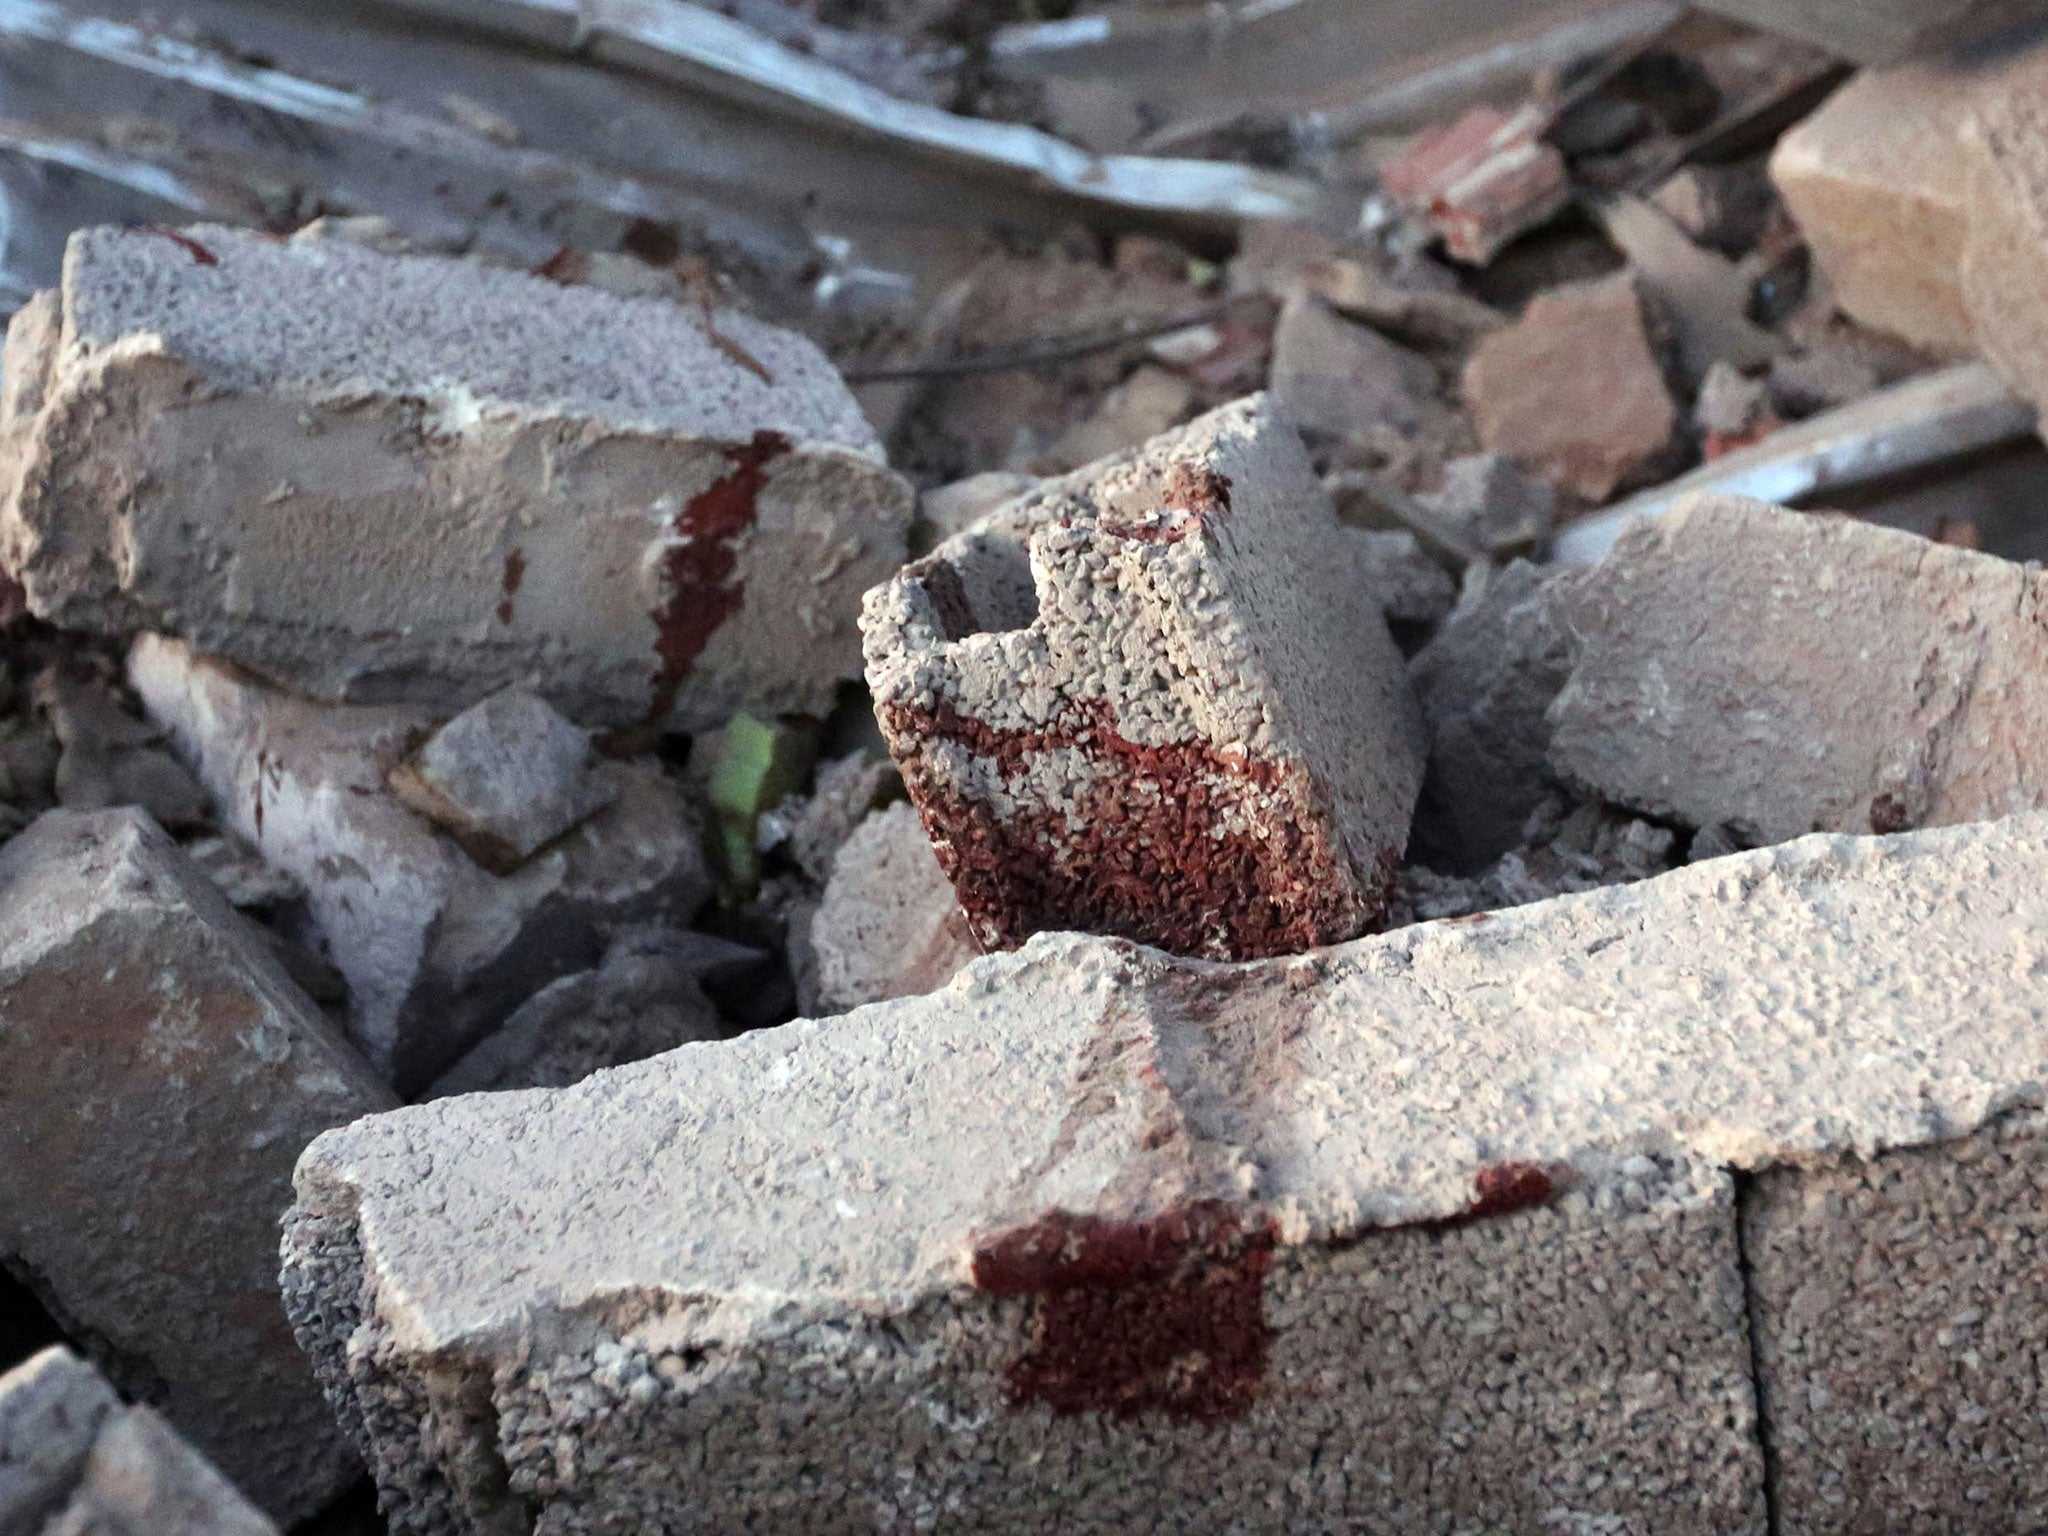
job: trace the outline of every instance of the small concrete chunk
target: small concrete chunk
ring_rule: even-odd
[[[864,1004],[933,991],[981,953],[952,887],[938,863],[915,809],[899,802],[868,817],[839,851],[810,931],[820,1014],[839,1013]]]
[[[1123,934],[1181,952],[1239,958],[1304,949],[1361,933],[1381,916],[1420,780],[1422,740],[1400,660],[1369,592],[1355,534],[1341,528],[1296,436],[1259,395],[1222,408],[1133,452],[1047,484],[869,594],[863,620],[876,713],[939,858],[984,949],[1010,946],[1047,927]]]
[[[2048,1503],[2048,1333],[2044,1326],[2042,1280],[2048,1256],[2040,1215],[2048,1178],[2048,1128],[2039,1112],[2019,1110],[1955,1144],[1765,1174],[1743,1201],[1745,1248],[1751,1267],[1762,1402],[1781,1446],[1774,1496],[1782,1529],[1822,1536],[1903,1536],[1907,1533],[2036,1530]]]
[[[1969,229],[1960,269],[1963,296],[1979,351],[2013,390],[2038,409],[2048,406],[2048,264],[2048,47],[2037,46],[2016,55],[2008,65],[1971,89],[1963,136],[1968,151]]]
[[[2048,1084],[2048,971],[1986,960],[2048,924],[2048,816],[1885,839],[1819,836],[1470,922],[1426,924],[1303,957],[1226,968],[1081,935],[1041,935],[1020,953],[984,958],[940,992],[670,1054],[551,1095],[455,1099],[382,1116],[323,1138],[303,1158],[286,1243],[286,1287],[304,1342],[367,1448],[397,1533],[491,1532],[515,1512],[555,1536],[604,1530],[838,1529],[847,1520],[1021,1532],[1549,1530],[1763,1533],[1763,1476],[1730,1172],[1803,1165],[1857,1148],[1922,1147],[1971,1135]],[[2038,1380],[2048,1296],[2016,1283],[2005,1302],[2034,1347],[1999,1367]],[[1909,1391],[1961,1414],[1971,1379],[1943,1374]],[[1986,1184],[1986,1206],[2031,1221],[2037,1192]],[[2034,1413],[2010,1426],[2038,1452],[2048,1437]]]
[[[391,788],[404,803],[448,831],[479,863],[496,873],[508,874],[540,847],[588,819],[615,799],[618,787],[592,772],[590,738],[530,691],[512,688],[475,705],[436,731],[390,777]]]
[[[740,709],[822,711],[858,663],[854,618],[860,593],[900,564],[913,501],[843,383],[811,342],[736,313],[613,294],[438,257],[389,255],[349,240],[285,241],[203,225],[186,231],[90,229],[71,237],[62,287],[27,304],[9,328],[0,427],[11,470],[0,490],[0,563],[22,583],[33,611],[65,627],[115,633],[159,629],[328,701],[416,702],[446,715],[521,681],[583,725],[705,727]]]
[[[0,1378],[0,1533],[10,1536],[275,1536],[278,1529],[148,1406],[123,1407],[104,1378],[63,1347],[51,1347]]]
[[[151,1402],[279,1519],[311,1513],[355,1475],[356,1465],[295,1349],[276,1295],[276,1220],[288,1197],[291,1164],[315,1134],[396,1102],[273,959],[261,936],[144,815],[124,810],[85,814],[53,810],[0,851],[0,1256],[33,1277],[73,1336],[90,1340],[116,1379]]]
[[[1443,485],[1436,491],[1419,496],[1417,501],[1450,521],[1478,547],[1499,560],[1538,554],[1548,545],[1555,520],[1556,498],[1550,485],[1527,474],[1503,455],[1489,453],[1460,457],[1445,465]]]
[[[1668,447],[1678,423],[1677,410],[1649,343],[1634,280],[1625,274],[1547,291],[1530,302],[1520,322],[1482,337],[1465,369],[1462,388],[1482,443],[1587,501],[1600,502],[1649,470]]]
[[[196,655],[181,642],[144,635],[130,651],[130,682],[211,793],[223,823],[301,885],[311,925],[306,934],[348,981],[350,1032],[371,1062],[407,1095],[425,1086],[546,983],[596,965],[611,934],[626,925],[665,918],[684,922],[709,894],[698,822],[656,763],[604,762],[589,770],[611,804],[501,877],[489,871],[390,793],[386,778],[433,722],[409,707],[323,705],[270,689],[238,669]]]
[[[1374,424],[1385,424],[1405,433],[1419,427],[1437,391],[1436,373],[1427,360],[1371,330],[1338,317],[1325,302],[1299,288],[1285,302],[1274,332],[1270,387],[1279,413],[1298,430],[1338,439],[1355,437]]]
[[[1554,705],[1551,762],[1565,777],[1625,806],[1697,827],[1734,824],[1750,843],[1780,841],[1814,829],[1883,832],[1995,817],[2048,803],[2048,626],[2048,579],[2031,567],[1844,518],[1791,512],[1739,497],[1694,494],[1662,516],[1631,523],[1601,566],[1577,587],[1567,618],[1580,643],[1569,681]]]

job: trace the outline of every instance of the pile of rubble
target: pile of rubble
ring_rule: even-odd
[[[2048,853],[2048,599],[2035,407],[2048,403],[2048,43],[1871,1],[1846,31],[1760,0],[1640,21],[1546,21],[1471,100],[1412,58],[1357,97],[1268,95],[1199,119],[1138,64],[1115,82],[1027,24],[965,30],[949,7],[591,9],[576,40],[525,0],[419,1],[422,56],[466,82],[515,51],[543,96],[727,120],[800,98],[823,126],[864,102],[880,229],[982,172],[1048,217],[921,244],[895,304],[849,316],[850,245],[819,270],[733,257],[734,225],[608,165],[571,132],[543,151],[511,102],[456,97],[434,133],[402,99],[330,107],[340,157],[288,218],[86,219],[8,324],[0,408],[0,1371],[0,1535],[796,1529],[2007,1530],[2039,1512],[2048,1316],[2034,1295],[2048,1012],[2033,936]],[[228,79],[129,18],[100,17],[88,70],[55,8],[19,34],[97,80],[148,54],[187,91]],[[268,38],[245,89],[301,104],[306,22],[191,0],[224,37]],[[378,143],[521,188],[453,234]],[[613,240],[585,209],[543,259],[524,220],[550,185],[565,208],[650,209]],[[388,19],[331,34],[388,63]]]

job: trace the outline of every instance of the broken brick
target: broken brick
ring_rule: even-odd
[[[1559,214],[1572,194],[1562,154],[1540,138],[1547,118],[1541,107],[1530,103],[1509,114],[1487,105],[1471,107],[1456,122],[1424,132],[1405,152],[1380,168],[1385,190],[1415,210],[1444,241],[1448,254],[1467,263],[1486,264],[1512,239]]]

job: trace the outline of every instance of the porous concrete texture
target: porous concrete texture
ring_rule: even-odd
[[[1841,517],[1793,512],[1737,497],[1695,493],[1661,516],[1632,522],[1599,568],[1575,584],[1566,619],[1579,643],[1570,679],[1552,707],[1551,763],[1566,777],[1622,805],[1699,828],[1731,823],[1748,843],[1783,840],[1813,830],[1888,831],[1988,818],[2048,804],[2048,627],[2048,582],[2036,568]]]
[[[858,596],[900,563],[913,501],[842,382],[812,343],[732,311],[637,299],[436,257],[387,255],[349,240],[290,242],[205,225],[184,231],[91,229],[71,237],[62,286],[25,306],[9,329],[0,429],[12,470],[0,493],[0,555],[37,613],[67,628],[171,633],[327,700],[422,703],[446,714],[523,681],[581,724],[708,726],[737,710],[824,710],[838,681],[858,674]]]
[[[449,1100],[374,1118],[323,1138],[302,1158],[286,1241],[286,1294],[301,1337],[370,1458],[399,1532],[917,1528],[1029,1531],[1537,1530],[1763,1532],[1763,1473],[1731,1176],[1966,1140],[2048,1087],[2048,978],[2030,938],[2048,923],[2048,816],[1877,839],[1820,835],[1478,920],[1425,924],[1316,954],[1230,967],[1175,958],[1115,940],[1056,934],[972,965],[941,992],[676,1052],[557,1093]],[[1987,1179],[1980,1213],[2029,1222],[2039,1192]],[[2048,1336],[2048,1301],[2029,1283],[2005,1301],[2038,1340]],[[1915,1387],[1928,1410],[1969,1401],[1965,1377],[1933,1375]],[[1975,1452],[1968,1440],[1926,1448],[1954,1468]],[[2044,1439],[2037,1413],[2012,1431]]]
[[[277,1536],[277,1528],[156,1413],[142,1405],[123,1407],[107,1382],[89,1365],[62,1347],[51,1347],[0,1378],[0,1531],[9,1536]]]
[[[87,1341],[117,1382],[153,1405],[278,1519],[310,1514],[358,1472],[294,1342],[277,1297],[276,1224],[290,1197],[291,1165],[315,1134],[397,1102],[283,971],[255,929],[143,814],[121,811],[48,813],[0,851],[0,1257],[34,1286],[72,1337]]]
[[[1954,1145],[1767,1173],[1743,1202],[1745,1252],[1751,1269],[1761,1400],[1779,1450],[1775,1500],[1782,1530],[1832,1536],[2036,1529],[2048,1504],[2048,1342],[2041,1285],[2048,1249],[2039,1214],[2048,1182],[2048,1143],[2038,1111],[2016,1110]]]
[[[1963,256],[1967,240],[1969,168],[1959,134],[1969,106],[1969,77],[1932,60],[1861,73],[1833,94],[1822,107],[1782,136],[1770,159],[1771,176],[1843,310],[1860,322],[1946,356],[1968,356],[1976,347],[1961,290]]]
[[[819,1012],[837,1013],[869,1003],[933,991],[981,952],[914,808],[900,801],[869,816],[838,851],[809,933]]]
[[[1570,675],[1575,645],[1565,618],[1565,597],[1578,577],[1573,571],[1516,561],[1500,571],[1472,567],[1456,609],[1411,664],[1410,674],[1429,735],[1429,762],[1413,834],[1417,850],[1452,872],[1474,871],[1521,843],[1525,822],[1556,783],[1547,766],[1551,728],[1546,714]]]
[[[601,763],[591,770],[612,803],[502,877],[492,873],[389,791],[386,778],[433,726],[432,718],[411,707],[323,705],[267,687],[239,668],[197,655],[183,642],[145,634],[130,649],[129,681],[213,796],[222,822],[303,887],[311,941],[348,981],[350,1032],[373,1065],[408,1095],[427,1084],[546,983],[596,965],[611,935],[627,925],[660,919],[686,920],[709,893],[698,823],[679,791],[653,761]]]
[[[1262,394],[1223,407],[1134,451],[1040,486],[868,595],[862,621],[876,714],[938,855],[983,948],[1007,947],[1049,927],[1122,934],[1182,953],[1242,957],[1298,950],[1356,935],[1382,915],[1421,776],[1421,734],[1399,657],[1371,594],[1355,537],[1341,527],[1298,439]]]
[[[581,823],[616,798],[617,787],[592,771],[590,737],[531,692],[516,688],[491,696],[440,727],[389,775],[391,788],[405,804],[442,827],[487,869],[506,875],[546,843]]]

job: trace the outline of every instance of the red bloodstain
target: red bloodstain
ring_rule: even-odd
[[[187,250],[194,258],[196,264],[203,266],[218,266],[218,259],[209,249],[197,240],[181,231],[162,226],[147,226],[145,232],[157,235],[170,240]]]
[[[1358,901],[1299,777],[1266,760],[1222,753],[1202,741],[1149,747],[1121,736],[1106,705],[1071,708],[1061,722],[1040,730],[996,729],[941,702],[930,708],[896,704],[884,708],[886,728],[894,741],[951,741],[990,761],[1006,777],[1018,775],[1036,753],[1076,747],[1094,760],[1090,787],[1078,817],[1022,810],[1002,817],[913,754],[901,761],[906,786],[979,939],[987,947],[1014,947],[1037,931],[1069,928],[1124,937],[1182,954],[1241,959],[1297,952],[1354,937],[1361,926]],[[1377,922],[1392,891],[1398,855],[1383,849],[1364,895],[1365,911]]]
[[[521,548],[515,547],[506,554],[501,583],[502,596],[496,611],[499,622],[505,625],[511,624],[515,609],[514,601],[522,583],[526,568],[526,560]]]
[[[1264,1380],[1271,1335],[1263,1310],[1263,1288],[1276,1236],[1270,1220],[1247,1224],[1241,1213],[1220,1201],[1199,1201],[1146,1221],[1115,1221],[1057,1211],[977,1246],[971,1263],[974,1284],[993,1296],[1034,1298],[1027,1345],[1006,1373],[1012,1403],[1045,1403],[1058,1415],[1098,1412],[1125,1419],[1149,1412],[1208,1424],[1240,1417],[1250,1409]]]
[[[655,612],[657,668],[648,720],[657,724],[668,716],[681,683],[713,633],[742,604],[743,589],[731,581],[737,562],[737,540],[753,522],[758,495],[767,482],[767,465],[790,449],[789,439],[778,431],[758,431],[748,443],[723,450],[733,469],[682,506],[670,526],[674,539],[661,561],[667,597]]]

